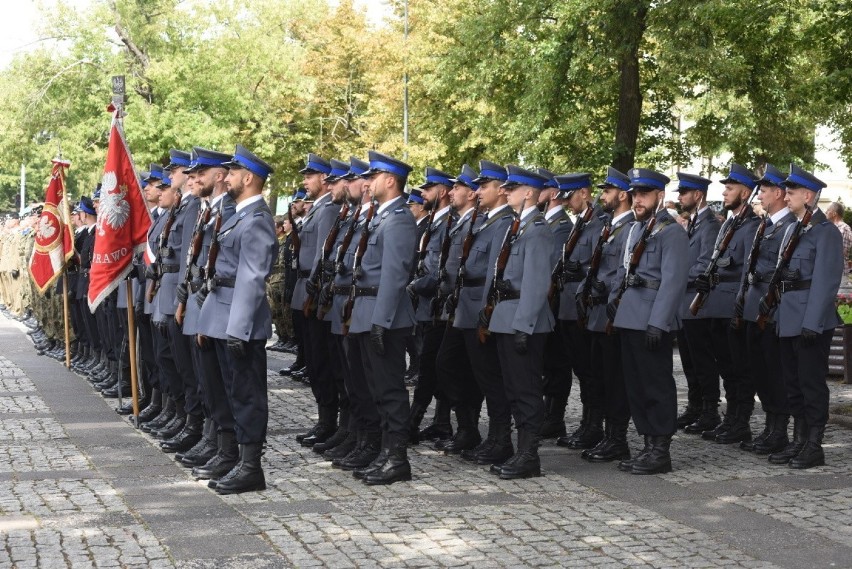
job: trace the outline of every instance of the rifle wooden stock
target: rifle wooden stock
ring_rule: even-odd
[[[199,213],[187,253],[187,259],[186,268],[183,277],[183,282],[188,290],[191,280],[192,267],[196,264],[201,253],[203,241],[203,229],[209,221],[212,213],[212,208],[208,207],[203,211],[199,211]],[[178,303],[175,314],[175,319],[178,324],[182,325],[183,320],[186,308],[186,301]]]
[[[418,250],[418,256],[415,275],[419,277],[425,274],[425,258],[428,252],[428,248],[431,240],[432,233],[431,229],[438,209],[438,197],[435,198],[427,223],[427,229],[422,235]]]
[[[181,201],[182,195],[178,194],[176,202],[172,206],[169,211],[169,216],[162,232],[158,240],[158,245],[154,263],[157,268],[154,279],[148,279],[146,286],[146,296],[149,303],[153,302],[153,300],[160,286],[160,281],[162,274],[159,270],[162,260],[161,251],[167,245],[169,236],[176,217],[176,213]]]
[[[647,223],[639,240],[631,253],[631,257],[628,265],[628,269],[619,287],[617,295],[613,302],[615,303],[616,307],[619,306],[625,292],[628,287],[628,277],[635,274],[639,263],[646,247],[649,238],[656,224],[656,215],[653,215]],[[614,325],[613,320],[608,319],[605,332],[610,335],[614,329]]]
[[[441,245],[441,249],[439,257],[438,274],[438,278],[435,301],[432,309],[433,325],[439,322],[443,306],[443,302],[441,302],[441,288],[444,282],[447,278],[446,264],[449,256],[449,251],[451,244],[451,239],[450,232],[453,224],[452,217],[447,216],[445,230]]]
[[[208,293],[213,290],[213,280],[215,276],[215,266],[220,247],[219,234],[223,220],[222,211],[222,207],[217,211],[214,225],[213,236],[208,250],[208,254],[205,265],[204,273],[207,284]]]
[[[765,214],[762,218],[755,235],[750,251],[747,262],[746,278],[743,279],[735,299],[734,321],[733,325],[735,329],[739,329],[742,323],[742,317],[740,316],[743,312],[746,294],[750,285],[749,280],[749,275],[753,274],[756,269],[761,244],[769,217]]]
[[[602,230],[590,261],[590,267],[581,291],[580,298],[580,303],[588,310],[591,306],[591,292],[593,280],[596,280],[599,273],[602,257],[602,253],[603,247],[610,236],[612,228],[610,219],[605,224]],[[584,330],[588,319],[578,313],[578,325]]]
[[[514,219],[504,238],[502,245],[495,264],[495,273],[486,298],[486,304],[483,310],[486,322],[490,322],[490,320],[497,302],[498,290],[498,281],[502,281],[508,262],[512,245],[517,236],[520,226],[520,214],[516,213]],[[478,328],[478,336],[480,343],[485,343],[490,332],[487,326],[483,326],[481,322]]]
[[[469,257],[474,239],[474,232],[475,224],[478,218],[479,210],[479,196],[477,196],[471,215],[469,226],[462,245],[462,254],[455,284],[452,294],[453,301],[450,305],[450,309],[448,312],[447,326],[450,327],[454,319],[456,307],[459,301],[463,281],[465,274],[465,265]]]
[[[362,259],[366,251],[370,233],[370,224],[374,216],[376,208],[376,203],[371,201],[370,208],[366,217],[361,236],[354,255],[352,281],[349,295],[343,307],[342,318],[342,327],[343,335],[348,335],[356,296],[355,291],[361,268]]]
[[[573,253],[586,226],[594,213],[594,204],[587,203],[587,207],[582,217],[578,217],[577,220],[563,246],[560,258],[551,274],[551,281],[547,296],[549,305],[554,313],[558,313],[560,298],[560,294],[564,286],[563,277],[565,265]]]
[[[349,210],[348,202],[343,205],[335,222],[324,241],[322,254],[318,260],[310,279],[318,292],[323,286],[322,282],[323,268],[325,261],[329,260],[342,223],[348,214]],[[307,319],[316,309],[316,297],[308,292],[303,307],[303,314]]]
[[[342,263],[343,258],[351,243],[362,208],[362,204],[359,204],[356,209],[353,215],[351,224],[349,225],[341,243],[336,252],[334,261],[335,269]],[[328,294],[329,304],[318,305],[317,310],[318,317],[321,321],[328,312],[332,296]],[[333,287],[333,279],[323,285],[327,289]]]

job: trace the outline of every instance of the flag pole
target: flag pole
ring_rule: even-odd
[[[71,358],[70,343],[69,314],[68,283],[67,273],[64,269],[63,271],[62,278],[63,302],[64,324],[65,352],[65,360],[66,368],[70,369],[71,365],[70,362]]]
[[[128,340],[128,351],[131,374],[131,391],[134,420],[135,425],[138,426],[139,406],[137,378],[136,355],[136,339],[134,306],[132,288],[132,284],[129,280],[126,287],[127,301]]]

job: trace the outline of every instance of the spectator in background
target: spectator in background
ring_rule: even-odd
[[[840,202],[833,202],[826,208],[826,217],[837,227],[841,234],[843,241],[844,260],[848,269],[850,257],[850,252],[852,252],[852,229],[848,224],[843,221],[844,207]]]

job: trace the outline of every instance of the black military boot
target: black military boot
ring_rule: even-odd
[[[761,455],[774,453],[783,451],[789,443],[788,430],[789,416],[784,414],[768,414],[772,416],[772,421],[770,425],[770,432],[762,441],[754,443],[754,452]]]
[[[409,431],[409,438],[408,443],[414,445],[419,444],[420,440],[420,425],[426,412],[428,407],[418,402],[412,402],[408,419]]]
[[[349,455],[356,447],[358,443],[358,438],[355,432],[348,430],[346,438],[335,446],[324,451],[322,455],[323,459],[330,461],[334,461],[336,459],[342,459]]]
[[[754,452],[755,446],[762,443],[771,432],[774,419],[774,414],[766,411],[765,416],[764,427],[763,431],[751,440],[747,440],[740,442],[739,449],[749,452]]]
[[[538,453],[538,439],[537,434],[526,430],[520,429],[518,432],[518,449],[515,455],[500,468],[500,478],[506,480],[528,478],[541,476],[541,472],[540,459]]]
[[[591,462],[610,462],[616,460],[625,460],[630,459],[630,453],[629,446],[627,442],[627,433],[628,423],[624,422],[616,424],[607,419],[607,436],[595,447],[584,452],[581,457]]]
[[[146,423],[156,418],[162,409],[163,404],[165,397],[159,389],[153,388],[150,395],[150,403],[140,411],[138,418],[138,423],[141,427],[142,423]]]
[[[352,470],[353,477],[363,480],[369,474],[381,468],[388,459],[388,448],[383,446],[382,448],[370,463],[362,467],[356,468]]]
[[[575,437],[571,440],[561,445],[572,449],[589,449],[593,448],[604,438],[603,423],[603,410],[599,408],[595,408],[589,407],[587,415],[585,428]]]
[[[750,425],[750,421],[753,409],[753,405],[738,404],[736,407],[735,415],[728,429],[718,434],[715,439],[716,442],[722,444],[731,444],[741,442],[751,441],[752,435]]]
[[[825,465],[825,457],[822,445],[825,427],[822,426],[818,427],[809,427],[806,441],[800,452],[790,460],[789,467],[795,469],[806,469]]]
[[[474,449],[482,440],[481,434],[479,433],[477,416],[473,409],[465,406],[458,405],[455,410],[458,426],[458,430],[453,438],[450,442],[443,446],[442,450],[446,454],[459,454],[464,450]]]
[[[131,397],[132,393],[130,382],[130,371],[129,368],[123,371],[123,375],[117,376],[117,383],[109,389],[102,391],[102,395],[106,398],[117,398],[119,393],[119,386],[120,384],[121,397],[126,398]],[[118,363],[116,363],[116,369],[119,368]]]
[[[183,428],[185,424],[187,416],[185,409],[185,400],[182,398],[176,401],[175,415],[172,420],[163,427],[152,433],[154,437],[164,441],[170,439],[179,433]]]
[[[698,419],[684,428],[684,432],[691,434],[701,434],[706,431],[712,431],[720,424],[721,420],[718,411],[718,402],[709,402],[705,401],[702,405],[702,409]],[[713,436],[715,437],[715,432]]]
[[[234,494],[253,491],[261,491],[266,489],[265,478],[261,463],[261,458],[263,454],[263,442],[239,445],[240,461],[230,473],[218,481],[215,489],[218,494]]]
[[[283,376],[291,376],[295,372],[305,367],[303,362],[296,361],[289,366],[279,370],[279,374]]]
[[[165,440],[161,444],[161,448],[164,452],[169,453],[183,452],[187,451],[200,441],[203,435],[204,425],[204,420],[202,415],[198,414],[187,414],[183,428],[174,436]]]
[[[333,461],[332,465],[345,471],[353,471],[367,467],[375,460],[379,457],[381,449],[381,435],[378,433],[363,432],[356,448],[340,461]]]
[[[381,466],[367,473],[363,478],[363,482],[367,485],[387,485],[402,481],[410,481],[412,477],[410,464],[407,457],[407,446],[405,440],[396,440],[386,449],[381,452],[387,453],[387,458]]]
[[[336,419],[337,419],[337,407],[319,407],[319,419],[316,428],[312,434],[303,438],[299,443],[304,447],[311,447],[318,443],[324,442],[333,436],[337,429]]]
[[[725,412],[720,423],[715,428],[706,430],[701,433],[702,438],[705,440],[715,441],[717,437],[731,429],[736,419],[738,412],[738,405],[734,402],[728,402],[726,408]]]
[[[212,419],[208,418],[204,420],[203,434],[201,438],[192,448],[185,452],[177,452],[176,459],[185,466],[190,467],[200,466],[205,464],[216,455],[218,449],[217,442],[216,424]]]
[[[453,437],[453,430],[450,420],[451,404],[444,399],[436,399],[434,414],[431,424],[419,432],[419,437],[421,441],[447,440]]]
[[[628,459],[620,461],[617,467],[620,471],[627,472],[631,472],[634,464],[648,454],[652,448],[651,441],[651,437],[648,435],[644,435],[644,447],[638,454]]]
[[[677,425],[678,429],[682,429],[698,420],[702,408],[700,404],[694,404],[690,402],[685,409],[684,412],[677,417]]]
[[[545,396],[545,408],[546,412],[539,435],[542,438],[556,438],[566,436],[566,428],[564,418],[568,397],[560,395],[561,396]]]
[[[511,423],[504,423],[495,426],[492,438],[494,443],[489,446],[474,454],[473,461],[480,465],[493,464],[503,464],[511,458],[515,453],[511,438]]]
[[[170,422],[174,417],[176,410],[176,403],[174,399],[168,395],[164,395],[164,400],[165,402],[159,414],[153,419],[141,425],[140,429],[144,432],[152,434]]]
[[[582,436],[585,431],[588,427],[588,423],[590,411],[589,407],[584,404],[582,406],[582,412],[581,421],[577,428],[571,433],[557,438],[556,444],[563,447],[574,448],[570,446],[576,439]]]
[[[215,480],[231,471],[237,463],[239,459],[239,451],[234,431],[223,431],[218,433],[217,438],[217,453],[206,464],[193,468],[192,475],[197,479],[206,479]],[[208,487],[215,488],[215,483],[212,485],[208,484]]]
[[[661,474],[671,472],[672,466],[670,452],[671,435],[665,435],[661,436],[651,436],[649,441],[650,445],[649,451],[636,459],[632,464],[631,473],[639,475]]]
[[[773,464],[788,464],[793,457],[797,456],[804,446],[808,438],[809,430],[804,417],[794,417],[794,422],[793,429],[794,437],[792,441],[786,445],[784,449],[778,452],[770,454],[768,458],[769,462]]]
[[[326,440],[313,445],[312,450],[316,453],[321,454],[336,447],[349,437],[349,409],[340,409],[340,415],[339,426],[333,435]]]

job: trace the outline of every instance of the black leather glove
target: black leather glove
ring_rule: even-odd
[[[176,288],[176,298],[179,304],[186,304],[188,297],[188,292],[186,283],[182,281]]]
[[[695,280],[695,287],[697,292],[704,294],[706,294],[710,292],[712,288],[710,277],[702,273]]]
[[[230,356],[238,359],[246,358],[247,352],[248,342],[230,335],[227,340],[227,346]]]
[[[764,296],[760,299],[759,306],[759,314],[768,315],[771,313],[772,309],[769,305],[767,301],[766,296]]]
[[[370,341],[376,353],[381,356],[385,355],[384,335],[387,329],[373,323],[370,333]]]
[[[306,282],[306,291],[309,296],[316,298],[318,294],[318,288],[316,282],[312,279],[308,279]]]
[[[196,302],[198,307],[200,308],[203,306],[204,302],[207,297],[209,293],[206,282],[199,290],[196,296]]]
[[[614,322],[616,317],[618,308],[618,304],[614,301],[607,303],[606,312],[607,316],[610,321]]]
[[[332,286],[327,286],[322,288],[319,298],[318,305],[323,306],[328,306],[333,303],[333,299]]]
[[[656,351],[660,347],[662,339],[663,330],[653,326],[648,326],[646,332],[646,338],[645,342],[647,350],[652,351]]]
[[[444,308],[448,314],[454,314],[455,310],[457,306],[456,299],[454,294],[451,294],[447,297]]]
[[[145,280],[156,280],[158,277],[158,271],[156,262],[148,265],[145,270]]]
[[[487,330],[490,324],[490,317],[486,313],[484,308],[479,313],[478,326]]]
[[[515,331],[514,336],[514,347],[516,352],[522,355],[527,353],[528,342],[529,334],[519,331]]]
[[[818,337],[818,333],[812,330],[806,328],[802,328],[801,335],[801,342],[803,346],[807,347],[811,347],[815,345]]]
[[[734,318],[737,319],[742,319],[744,312],[744,305],[737,301],[734,305]]]
[[[139,276],[139,271],[138,266],[134,264],[132,266],[130,271],[126,277],[127,280],[138,278]]]

